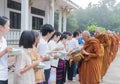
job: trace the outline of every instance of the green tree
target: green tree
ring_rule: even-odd
[[[74,32],[77,28],[78,30],[79,26],[77,22],[76,13],[76,11],[72,11],[69,15],[67,21],[67,31]]]

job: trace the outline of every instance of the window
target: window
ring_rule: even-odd
[[[31,13],[34,14],[38,15],[45,16],[45,11],[32,7],[31,8]]]
[[[20,13],[12,12],[10,10],[10,27],[13,29],[20,29],[21,27],[21,14]]]
[[[40,30],[42,25],[43,25],[43,19],[38,17],[34,17],[33,15],[32,20],[32,29],[39,30]]]
[[[17,10],[21,10],[21,3],[15,2],[17,1],[7,0],[7,7],[13,9]]]

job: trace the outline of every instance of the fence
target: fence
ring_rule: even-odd
[[[6,40],[7,40],[7,44],[10,45],[18,45],[19,43],[19,41],[21,33],[21,29],[10,29],[9,33],[5,36]],[[41,32],[38,30],[33,30],[36,31]]]
[[[5,36],[5,37],[7,41],[8,45],[18,45],[19,44],[19,40],[21,32],[21,30],[19,29],[10,29],[9,33]]]

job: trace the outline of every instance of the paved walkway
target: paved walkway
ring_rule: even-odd
[[[103,78],[103,82],[99,83],[102,84],[120,84],[120,49],[119,47],[119,51],[117,55],[117,56],[111,64],[106,74]]]

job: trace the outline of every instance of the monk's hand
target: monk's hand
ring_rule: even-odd
[[[82,53],[85,55],[89,55],[89,53],[84,50],[82,50]]]

